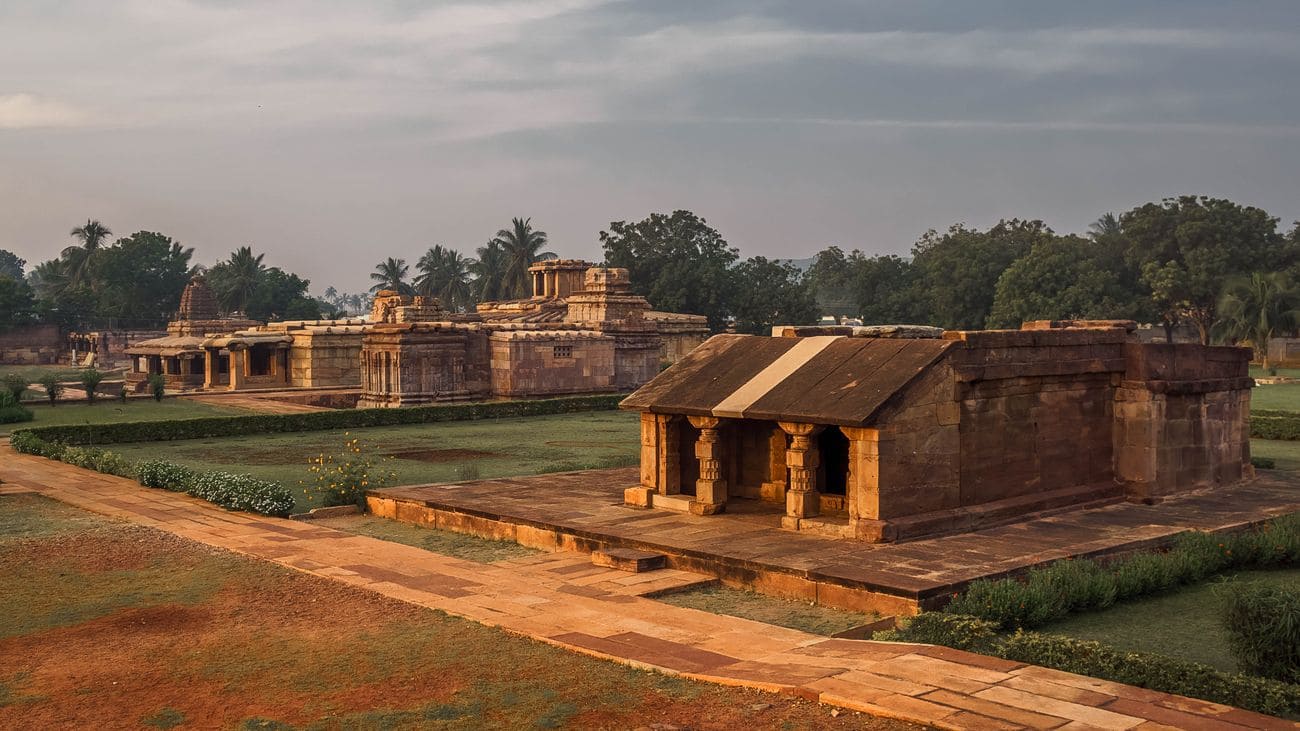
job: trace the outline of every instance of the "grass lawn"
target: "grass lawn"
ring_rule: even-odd
[[[1300,369],[1288,368],[1274,368],[1275,373],[1270,373],[1261,366],[1253,364],[1249,366],[1249,375],[1252,377],[1263,377],[1274,376],[1295,377],[1300,378]]]
[[[1251,453],[1253,457],[1265,457],[1274,459],[1276,463],[1276,469],[1286,471],[1300,471],[1300,442],[1292,441],[1251,439]]]
[[[315,520],[315,524],[341,531],[353,533],[411,546],[465,560],[487,563],[539,554],[539,551],[522,546],[514,541],[494,540],[446,530],[420,526],[368,515],[355,515]]]
[[[797,698],[705,684],[634,669],[563,650],[353,587],[208,547],[155,530],[105,519],[34,495],[0,495],[0,594],[8,611],[0,612],[0,728],[335,728],[354,729],[477,728],[915,728],[906,724],[842,711],[834,718],[827,708]]]
[[[1257,386],[1251,390],[1251,405],[1253,410],[1284,410],[1300,412],[1300,383],[1290,384],[1266,385]]]
[[[880,616],[808,604],[800,601],[774,597],[754,592],[720,586],[709,586],[701,588],[667,594],[655,597],[660,601],[677,606],[748,619],[817,634],[829,636],[878,620]]]
[[[0,380],[10,373],[17,373],[23,376],[30,384],[34,384],[47,375],[52,374],[61,381],[78,381],[83,368],[65,365],[30,365],[24,366],[12,365],[0,366]],[[100,368],[99,370],[107,376],[106,381],[121,377],[123,370],[119,368]]]
[[[1282,585],[1300,585],[1300,569],[1288,569],[1244,572],[1148,599],[1121,604],[1104,611],[1079,614],[1042,628],[1042,632],[1098,641],[1123,649],[1155,653],[1210,665],[1224,671],[1236,671],[1236,664],[1228,650],[1226,633],[1219,617],[1221,592],[1230,591],[1235,582],[1260,581]]]
[[[262,479],[275,480],[300,493],[299,482],[308,478],[308,461],[323,452],[338,452],[347,438],[357,438],[389,458],[384,467],[397,474],[393,485],[426,483],[535,474],[593,468],[635,465],[639,457],[639,423],[637,414],[618,411],[601,411],[571,414],[310,432],[114,445],[110,449],[131,459],[163,459],[200,469],[219,469],[251,474]],[[300,494],[298,510],[316,506],[314,502]]]
[[[10,424],[0,424],[0,435],[5,435],[16,429],[39,426],[53,426],[181,419],[217,416],[248,415],[253,412],[243,409],[215,406],[186,399],[168,398],[160,402],[149,399],[129,399],[125,404],[113,398],[103,398],[92,405],[82,402],[66,402],[52,407],[48,404],[24,404],[36,414],[33,421]]]

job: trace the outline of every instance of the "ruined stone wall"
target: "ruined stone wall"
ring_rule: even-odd
[[[1300,338],[1291,338],[1275,337],[1270,339],[1267,351],[1269,367],[1292,368],[1300,368]],[[1262,361],[1262,353],[1256,352],[1256,359]]]
[[[492,393],[497,396],[520,397],[574,393],[591,393],[617,390],[615,383],[615,341],[587,331],[507,331],[492,334],[490,338]]]
[[[42,365],[58,363],[63,347],[63,340],[56,325],[35,325],[14,330],[0,334],[0,364],[11,365]]]
[[[490,378],[487,336],[480,330],[440,323],[436,324],[410,325],[374,330],[365,336],[360,356],[362,396],[359,405],[363,407],[387,407],[484,398],[490,396]]]

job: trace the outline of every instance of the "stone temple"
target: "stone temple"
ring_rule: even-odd
[[[635,392],[621,406],[641,412],[641,484],[625,491],[626,504],[706,515],[722,512],[734,500],[766,501],[784,506],[784,528],[879,542],[966,531],[1055,510],[1121,501],[1157,502],[1173,494],[1229,484],[1253,475],[1249,452],[1250,348],[1136,342],[1132,322],[1029,322],[1019,331],[941,331],[930,328],[778,328],[775,337],[717,335]]]
[[[358,406],[398,406],[460,400],[631,391],[708,338],[709,333],[705,317],[653,311],[646,299],[633,293],[626,269],[599,267],[581,260],[548,260],[530,267],[533,296],[518,300],[481,303],[473,314],[443,311],[437,299],[380,291],[368,318],[263,323],[218,317],[215,296],[200,277],[186,286],[176,320],[169,324],[167,336],[139,342],[126,349],[134,364],[126,382],[137,390],[145,390],[150,375],[161,374],[170,390],[321,389],[359,389]]]

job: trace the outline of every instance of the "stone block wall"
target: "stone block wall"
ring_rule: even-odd
[[[359,386],[361,381],[360,368],[362,344],[361,333],[343,334],[322,334],[307,332],[294,332],[289,358],[290,386],[315,388]]]
[[[492,393],[497,396],[512,397],[574,393],[591,393],[617,390],[615,382],[615,340],[587,331],[507,331],[491,334],[490,339]]]
[[[63,350],[63,340],[56,325],[37,325],[0,333],[0,364],[9,365],[45,365],[58,363],[60,355]]]

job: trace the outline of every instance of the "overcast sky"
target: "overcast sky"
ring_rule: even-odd
[[[266,261],[310,277],[314,289],[364,290],[373,263],[390,254],[412,262],[435,242],[470,253],[515,216],[531,216],[563,257],[601,258],[597,234],[607,223],[685,207],[704,217],[747,256],[804,257],[830,244],[877,253],[904,253],[924,230],[963,221],[981,228],[1004,216],[1042,218],[1059,231],[1081,231],[1101,213],[1184,192],[1222,196],[1262,207],[1290,224],[1300,213],[1300,7],[1296,0],[866,1],[531,0],[449,3],[368,0],[364,2],[5,0],[0,5],[0,245],[35,263],[69,244],[68,229],[93,216],[122,236],[139,229],[160,230],[197,249],[196,261],[209,264],[242,244],[267,253]]]

